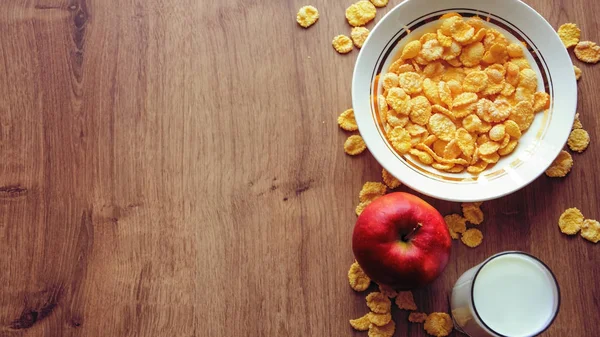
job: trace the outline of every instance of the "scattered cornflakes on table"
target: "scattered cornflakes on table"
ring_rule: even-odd
[[[338,124],[343,130],[350,131],[354,131],[358,130],[358,127],[355,118],[353,109],[348,109],[343,112],[340,115],[337,120]]]
[[[600,240],[600,223],[595,220],[587,219],[583,221],[581,228],[581,236],[587,240],[591,242],[596,243]]]
[[[483,236],[482,232],[478,229],[474,228],[471,228],[462,233],[461,240],[464,244],[471,248],[474,248],[478,246],[482,243]]]
[[[576,113],[574,121],[572,128],[573,130],[576,129],[582,129],[583,127],[583,126],[579,118],[579,113]]]
[[[363,26],[375,18],[376,14],[376,7],[370,2],[366,0],[361,0],[351,5],[347,8],[345,13],[347,21],[350,25],[355,27],[359,26]]]
[[[382,179],[386,186],[391,189],[395,189],[401,185],[401,182],[387,171],[388,170],[382,169]]]
[[[558,224],[561,232],[568,235],[573,235],[577,234],[583,225],[584,217],[580,210],[576,208],[569,208],[563,212],[559,218]]]
[[[351,38],[354,44],[357,48],[362,48],[362,47],[368,36],[370,32],[367,28],[363,27],[354,27],[351,31]]]
[[[388,3],[389,0],[370,0],[372,4],[376,7],[385,7]]]
[[[424,327],[425,331],[429,334],[433,336],[440,337],[444,337],[449,335],[453,328],[453,323],[451,317],[446,313],[436,312],[428,315],[425,322]]]
[[[350,320],[349,322],[352,327],[356,330],[361,331],[366,331],[368,330],[371,323],[369,319],[369,313],[368,313],[363,316],[359,318]]]
[[[336,35],[332,41],[332,44],[334,48],[338,53],[343,54],[349,53],[353,48],[353,43],[351,39],[347,36],[345,35]]]
[[[460,234],[466,232],[466,219],[458,214],[452,214],[444,216],[444,219],[446,223],[449,230],[450,236],[451,234],[452,239],[458,239]]]
[[[582,74],[582,70],[578,67],[574,65],[573,68],[574,66],[574,71],[576,79],[577,80],[579,80],[581,78]]]
[[[390,312],[386,313],[378,313],[370,312],[369,314],[368,312],[368,317],[371,324],[381,327],[386,325],[390,322],[392,317]]]
[[[393,298],[397,297],[398,293],[397,291],[390,287],[385,285],[379,284],[379,288],[380,292],[389,298]]]
[[[581,41],[575,46],[574,52],[577,58],[582,61],[588,63],[596,63],[600,61],[600,46],[593,42],[589,41]]]
[[[427,314],[420,312],[411,312],[408,317],[408,321],[410,322],[417,323],[423,323],[426,321],[427,315]]]
[[[353,290],[360,292],[366,290],[369,286],[371,281],[369,277],[365,273],[356,260],[350,267],[348,274],[348,278],[350,286]]]
[[[348,137],[344,144],[344,148],[345,152],[349,155],[357,155],[361,153],[366,149],[366,145],[363,139],[360,135],[353,135],[349,137]]]
[[[565,23],[558,28],[557,32],[561,40],[567,49],[568,48],[572,47],[578,44],[580,37],[581,32],[577,25],[573,23]]]
[[[362,202],[368,201],[372,201],[381,196],[385,195],[387,189],[385,185],[381,183],[377,182],[366,182],[359,193],[359,200]]]
[[[368,294],[366,298],[366,302],[371,311],[375,313],[389,313],[391,309],[391,302],[389,298],[383,294],[379,292],[373,292]]]
[[[417,308],[413,295],[411,291],[399,291],[395,299],[395,302],[399,309],[408,310],[412,311],[417,310]]]
[[[590,142],[590,137],[587,131],[581,128],[577,128],[572,130],[568,139],[567,143],[569,147],[572,151],[578,152],[582,152],[586,150]]]
[[[552,177],[563,177],[567,175],[570,171],[573,165],[573,161],[572,157],[568,152],[563,150],[559,154],[548,169],[545,172],[547,176]]]
[[[297,14],[296,18],[299,25],[305,28],[307,28],[314,24],[319,18],[319,13],[317,9],[315,7],[308,5],[309,6],[304,6],[300,8]]]
[[[464,218],[471,224],[478,225],[482,223],[484,219],[484,214],[480,208],[482,204],[481,202],[469,202],[465,203],[462,203],[461,206]]]

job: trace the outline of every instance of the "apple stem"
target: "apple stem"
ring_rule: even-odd
[[[404,238],[405,241],[409,241],[423,225],[421,223],[417,223],[417,226],[413,228],[411,232],[407,234]]]

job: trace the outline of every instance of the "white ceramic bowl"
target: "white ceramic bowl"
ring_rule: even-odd
[[[576,110],[577,98],[577,88],[571,59],[555,31],[541,15],[520,0],[408,0],[393,8],[373,29],[360,52],[354,70],[352,87],[353,107],[360,132],[369,150],[382,166],[406,185],[429,196],[450,201],[480,201],[497,198],[513,192],[529,184],[546,170],[564,146],[570,132]],[[510,39],[527,42],[528,50],[524,53],[533,69],[538,75],[539,90],[549,92],[551,103],[548,110],[537,113],[534,122],[519,141],[519,145],[513,153],[500,159],[497,164],[478,175],[445,173],[421,164],[408,155],[403,156],[395,152],[385,137],[385,133],[377,119],[373,97],[382,92],[381,84],[375,88],[375,76],[387,70],[403,43],[421,35],[429,28],[439,23],[438,18],[446,12],[458,12],[464,17],[477,15],[490,21],[486,24],[500,30]]]

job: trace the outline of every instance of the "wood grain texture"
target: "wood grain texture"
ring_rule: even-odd
[[[336,127],[336,116],[351,105],[350,83],[357,51],[341,57],[330,48],[333,35],[350,33],[343,12],[350,2],[313,1],[322,18],[307,31],[295,24],[295,13],[303,1],[225,0],[219,1],[113,0],[0,0],[0,270],[0,336],[367,336],[352,330],[347,321],[367,312],[363,293],[354,293],[347,285],[346,272],[353,259],[350,242],[358,191],[366,180],[380,180],[381,166],[367,153],[352,159],[341,150],[347,134]],[[595,107],[599,106],[600,67],[574,62],[584,70],[579,86],[579,113],[593,143],[585,153],[574,155],[575,165],[567,179],[540,178],[523,190],[485,205],[484,244],[473,250],[455,241],[451,260],[444,274],[431,286],[415,291],[416,302],[423,311],[448,311],[447,295],[457,276],[489,255],[516,248],[537,255],[553,269],[562,288],[560,316],[544,336],[595,336],[600,303],[598,245],[560,234],[555,223],[564,208],[576,206],[591,218],[600,218],[598,174],[600,128]],[[589,0],[553,1],[529,0],[530,4],[554,25],[574,21],[582,27],[584,40],[600,41],[600,26],[594,14],[600,12],[600,2]],[[394,311],[398,336],[426,336],[421,326],[407,323],[407,312]],[[425,198],[444,214],[459,211],[459,204]],[[393,1],[378,12],[377,21],[400,0]]]

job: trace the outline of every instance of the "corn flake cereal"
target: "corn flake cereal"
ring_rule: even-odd
[[[371,200],[371,201],[385,194],[387,190],[386,186],[384,184],[377,182],[366,182],[359,193],[359,201],[363,202]]]
[[[414,72],[407,72],[399,75],[398,79],[399,85],[407,94],[412,95],[420,93],[422,90],[422,83],[421,76]]]
[[[423,323],[426,321],[427,315],[427,314],[420,312],[411,312],[408,317],[408,321],[414,323]]]
[[[399,114],[408,115],[410,111],[410,98],[402,88],[397,88],[395,87],[388,90],[386,100],[387,104],[394,110]]]
[[[581,78],[582,74],[582,70],[578,67],[574,65],[575,66],[573,66],[576,79],[577,80],[579,80]]]
[[[354,27],[351,31],[351,38],[354,44],[357,48],[362,48],[362,47],[368,36],[370,32],[367,28],[363,27]]]
[[[380,77],[381,84],[382,82],[382,87],[386,90],[396,87],[398,87],[399,83],[399,78],[397,74],[393,72],[389,72]]]
[[[360,215],[364,210],[372,201],[370,199],[369,201],[361,202],[359,203],[355,209],[355,212],[357,216],[361,216]]]
[[[390,174],[387,170],[383,169],[382,172],[382,179],[384,183],[388,188],[393,189],[394,189],[400,186],[401,182],[396,178]]]
[[[351,326],[356,330],[359,331],[366,331],[368,330],[371,323],[369,319],[369,313],[368,313],[363,316],[359,318],[355,319],[349,321]]]
[[[410,149],[409,153],[414,156],[422,163],[426,165],[429,165],[433,164],[433,159],[431,155],[425,152],[421,151],[417,149]]]
[[[533,121],[534,117],[533,107],[531,103],[526,101],[522,101],[517,104],[511,112],[509,119],[513,120],[519,127],[520,130],[523,131],[527,130]]]
[[[482,232],[478,229],[474,228],[470,228],[463,233],[461,237],[461,241],[466,245],[469,247],[474,248],[480,245],[482,241],[483,237]]]
[[[377,313],[371,312],[367,314],[369,319],[370,323],[376,326],[384,326],[390,322],[392,317],[391,318],[391,313]]]
[[[405,60],[407,59],[411,59],[415,57],[420,54],[421,48],[421,43],[419,40],[415,40],[408,43],[404,46],[401,56],[401,59]]]
[[[597,220],[585,219],[581,227],[581,236],[587,240],[591,242],[596,243],[600,240],[600,224]]]
[[[344,149],[347,154],[352,155],[357,155],[361,153],[366,149],[366,145],[362,137],[358,135],[353,135],[349,137],[348,137],[344,144]]]
[[[366,298],[367,306],[375,313],[389,313],[391,309],[391,302],[389,298],[383,294],[379,292],[373,292],[368,294]]]
[[[354,131],[358,130],[358,129],[355,118],[353,109],[347,109],[349,110],[345,110],[338,118],[337,120],[339,127],[347,131]]]
[[[580,128],[572,130],[568,139],[567,143],[569,147],[572,151],[578,152],[582,152],[586,150],[590,142],[590,137],[587,131]]]
[[[505,135],[505,126],[502,124],[498,124],[494,126],[493,126],[489,132],[489,138],[493,141],[500,141],[504,139]]]
[[[388,4],[388,0],[370,0],[372,4],[376,7],[384,7]]]
[[[593,42],[589,41],[582,41],[577,44],[574,50],[576,57],[580,60],[587,63],[596,63],[600,61],[600,46]]]
[[[512,58],[519,58],[524,56],[523,50],[523,46],[521,44],[517,43],[512,43],[508,45],[507,49],[508,55]]]
[[[559,218],[558,224],[561,232],[568,235],[573,235],[578,233],[582,226],[584,221],[583,215],[579,209],[575,208],[569,208],[563,212]]]
[[[481,203],[463,203],[461,206],[463,214],[466,220],[472,224],[477,225],[482,223],[484,219],[484,215],[480,208]]]
[[[517,147],[518,143],[518,141],[514,139],[513,140],[509,140],[509,141],[506,145],[506,146],[500,148],[497,153],[501,156],[505,156],[513,152],[516,147]]]
[[[572,129],[582,129],[583,127],[583,126],[579,118],[579,113],[576,113],[573,124]]]
[[[433,39],[423,43],[419,54],[424,60],[429,61],[434,61],[439,59],[443,56],[444,48],[437,39]]]
[[[345,15],[348,22],[351,26],[363,26],[375,18],[376,14],[376,8],[371,2],[364,0],[355,3],[350,6],[346,9]]]
[[[464,47],[461,54],[459,58],[462,64],[467,67],[471,67],[475,66],[479,64],[483,57],[485,52],[485,48],[481,42],[478,42],[471,44]]]
[[[458,214],[452,214],[444,216],[444,219],[448,227],[450,234],[453,239],[458,239],[459,235],[457,234],[464,233],[466,230],[466,219],[461,216]]]
[[[451,317],[447,313],[435,312],[428,315],[425,321],[424,328],[428,334],[438,337],[444,337],[449,335],[453,328],[453,323]]]
[[[395,331],[395,322],[391,319],[388,324],[385,325],[380,327],[376,325],[372,324],[369,328],[368,335],[368,337],[392,337]]]
[[[299,25],[305,28],[307,28],[314,24],[319,18],[319,14],[318,10],[314,7],[309,5],[310,6],[304,6],[300,8],[297,14],[296,20]]]
[[[389,298],[395,298],[398,294],[398,292],[394,290],[394,289],[390,287],[385,285],[379,284],[379,288],[380,292]]]
[[[418,309],[414,301],[414,299],[413,295],[411,291],[400,291],[402,292],[398,292],[398,294],[396,297],[395,302],[398,307],[399,308],[405,310],[409,310],[413,311]]]
[[[558,28],[557,32],[559,36],[566,48],[569,48],[578,44],[579,42],[581,32],[577,25],[573,23],[567,23],[562,25]]]
[[[411,111],[409,116],[411,121],[416,124],[421,125],[426,125],[431,117],[432,107],[426,97],[422,96],[417,96],[411,100]]]
[[[393,147],[401,154],[405,154],[412,148],[411,137],[409,133],[404,128],[400,127],[395,127],[392,131],[388,133],[389,140]]]
[[[570,171],[573,165],[573,160],[571,156],[568,152],[563,150],[559,154],[548,169],[545,172],[547,176],[552,177],[563,177],[567,175]]]
[[[352,289],[356,291],[362,291],[366,290],[369,286],[371,281],[370,279],[364,272],[356,260],[351,266],[348,272],[348,277],[349,283]]]
[[[343,54],[349,53],[353,48],[353,43],[351,39],[345,35],[338,35],[333,39],[332,44],[334,48],[338,53]]]
[[[452,120],[446,116],[442,114],[436,113],[430,117],[428,124],[428,128],[430,132],[438,137],[438,139],[449,141],[453,139],[456,131],[456,126]]]
[[[485,71],[473,71],[468,74],[465,78],[463,84],[463,90],[467,92],[477,93],[485,89],[488,83],[488,77]]]

